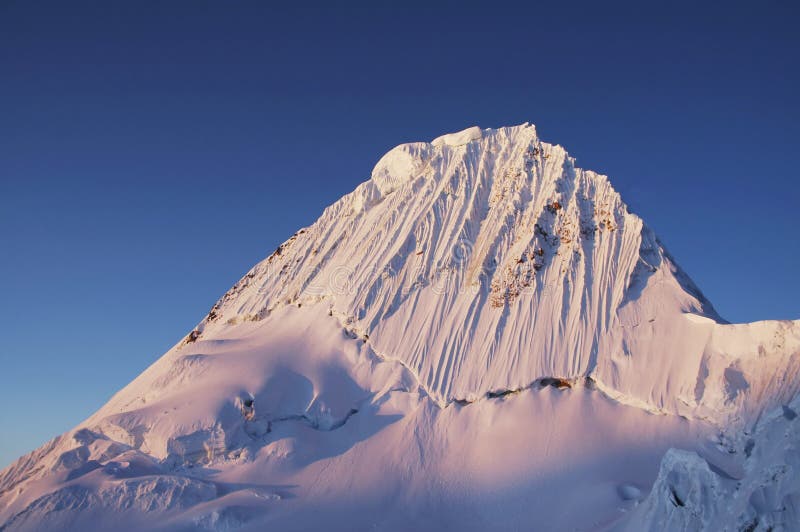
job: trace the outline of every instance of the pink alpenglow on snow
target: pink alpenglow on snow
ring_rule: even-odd
[[[165,530],[383,530],[800,530],[800,321],[731,324],[723,320],[641,219],[629,211],[607,177],[578,167],[562,147],[542,142],[531,124],[497,129],[470,128],[432,141],[399,145],[379,160],[370,179],[326,209],[314,224],[297,232],[224,294],[198,326],[85,422],[14,463],[0,474],[0,530]]]

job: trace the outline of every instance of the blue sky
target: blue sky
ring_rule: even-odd
[[[0,3],[0,250],[0,467],[85,418],[183,336],[242,274],[301,226],[312,224],[323,208],[369,177],[372,166],[391,146],[477,125],[488,128],[533,121],[544,140],[564,144],[581,166],[608,174],[629,205],[655,229],[665,244],[725,317],[732,321],[799,317],[797,208],[800,192],[795,160],[800,133],[800,38],[796,2],[641,3],[415,3],[278,9],[265,2],[4,2]]]

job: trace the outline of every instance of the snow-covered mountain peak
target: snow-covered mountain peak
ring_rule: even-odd
[[[712,307],[666,254],[652,232],[628,210],[605,176],[578,168],[563,148],[540,141],[533,126],[526,124],[514,127],[482,130],[473,128],[440,137],[432,143],[407,143],[394,148],[377,162],[371,179],[327,209],[315,224],[298,232],[243,278],[216,306],[190,338],[200,338],[208,328],[221,330],[233,323],[263,319],[284,305],[322,304],[358,334],[369,336],[372,347],[384,356],[400,360],[418,376],[427,392],[442,403],[478,397],[495,389],[520,389],[542,378],[556,377],[575,381],[602,377],[597,373],[611,353],[623,351],[625,324],[687,312],[718,319]]]
[[[190,530],[316,529],[346,515],[342,529],[523,529],[545,514],[554,529],[597,529],[622,520],[656,481],[653,492],[628,523],[634,530],[666,523],[703,523],[696,513],[714,502],[698,495],[706,485],[715,493],[735,493],[730,523],[745,525],[769,503],[800,512],[795,481],[775,481],[780,489],[763,497],[759,465],[779,466],[798,453],[766,439],[795,432],[784,425],[795,419],[800,378],[800,322],[725,323],[640,217],[630,213],[607,177],[579,168],[562,147],[541,141],[532,125],[467,130],[393,148],[378,161],[370,179],[326,209],[315,223],[298,231],[239,280],[188,335],[81,425],[20,460],[0,474],[0,530],[112,528]],[[579,500],[590,509],[579,514],[558,506],[562,500]],[[667,454],[658,477],[658,463],[670,445],[692,450]],[[741,494],[734,475],[749,475]]]
[[[424,175],[423,170],[431,165],[433,159],[450,155],[450,151],[475,143],[473,148],[477,151],[489,150],[498,151],[500,145],[513,146],[512,150],[518,151],[521,155],[525,148],[529,148],[538,144],[535,127],[527,123],[518,126],[496,129],[481,129],[475,126],[460,131],[439,136],[429,143],[425,142],[414,142],[399,145],[388,152],[378,162],[372,172],[372,180],[383,195],[393,192],[399,184],[407,182],[413,178]]]

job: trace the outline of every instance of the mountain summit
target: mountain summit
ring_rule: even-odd
[[[426,142],[399,145],[379,160],[370,179],[326,209],[314,224],[297,232],[225,293],[196,328],[83,424],[17,461],[0,474],[0,530],[72,529],[159,530],[354,530],[631,529],[798,528],[800,485],[797,412],[800,383],[800,322],[725,323],[640,218],[629,211],[606,177],[577,167],[562,147],[542,142],[531,124],[497,129],[471,128]]]

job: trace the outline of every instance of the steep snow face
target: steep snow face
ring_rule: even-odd
[[[609,333],[621,326],[617,311],[654,272],[660,272],[671,312],[690,312],[716,317],[702,297],[685,291],[671,271],[655,238],[638,217],[630,214],[605,177],[578,169],[562,148],[540,142],[532,125],[483,131],[473,128],[437,139],[432,144],[418,143],[397,146],[378,162],[371,180],[326,210],[318,222],[291,238],[222,299],[203,328],[224,329],[229,321],[261,319],[282,304],[310,304],[322,301],[349,326],[369,336],[375,351],[405,363],[436,400],[472,399],[496,388],[520,388],[543,376],[583,378],[596,369],[599,350],[621,350],[621,336],[611,339]]]
[[[472,128],[427,142],[400,145],[379,160],[370,179],[324,211],[318,222],[297,232],[228,291],[191,333],[81,425],[0,472],[0,530],[84,529],[90,526],[119,530],[304,530],[340,523],[339,529],[524,529],[542,521],[554,529],[702,527],[712,530],[716,524],[784,523],[796,517],[799,486],[793,481],[797,450],[777,443],[778,436],[795,437],[800,364],[800,322],[785,321],[726,324],[642,221],[628,210],[605,176],[577,168],[563,148],[540,141],[532,125],[495,129]],[[733,514],[713,501],[717,494],[736,502]],[[765,478],[762,465],[777,473]]]
[[[727,411],[738,365],[747,364],[714,346],[714,338],[727,338],[721,318],[638,217],[630,213],[605,176],[577,168],[563,148],[540,141],[533,126],[482,130],[473,128],[440,137],[431,143],[401,144],[379,160],[371,179],[327,209],[315,224],[298,232],[250,272],[218,302],[193,335],[220,335],[234,322],[262,319],[283,305],[322,304],[350,328],[367,337],[377,353],[405,364],[435,401],[473,400],[495,389],[520,389],[546,376],[574,380],[590,377],[615,396],[652,410],[691,414],[703,402],[706,417],[720,417]],[[798,346],[798,334],[791,324],[777,332],[792,346]],[[793,353],[779,343],[760,348],[768,353]],[[720,364],[731,367],[726,376],[713,373]],[[733,350],[745,358],[757,354],[746,349]]]

